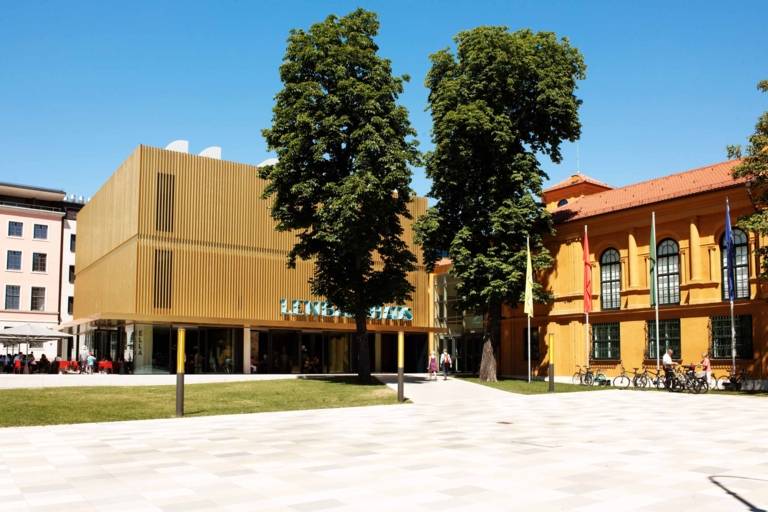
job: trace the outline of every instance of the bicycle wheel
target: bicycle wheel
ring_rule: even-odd
[[[666,388],[666,384],[665,377],[660,375],[658,376],[657,376],[655,380],[655,384],[656,388],[662,390]]]
[[[721,390],[730,390],[731,386],[731,381],[730,377],[726,376],[722,376],[716,380],[716,389]]]
[[[706,394],[709,390],[709,386],[708,382],[704,379],[700,379],[700,381],[701,391],[699,392]]]
[[[588,386],[592,386],[594,383],[594,378],[593,374],[589,373],[588,373],[584,375],[583,380],[583,384]]]
[[[634,384],[635,387],[644,388],[648,386],[648,378],[644,375],[640,375],[636,378],[636,382]]]
[[[629,387],[630,383],[630,379],[625,375],[619,375],[613,379],[613,383],[612,383],[614,387],[624,388],[625,389]]]
[[[579,385],[583,383],[582,380],[582,374],[579,372],[575,372],[572,378],[572,383],[575,385]]]

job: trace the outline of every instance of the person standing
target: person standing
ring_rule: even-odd
[[[430,355],[428,361],[428,374],[430,380],[437,380],[437,376],[438,366],[437,358],[434,350]]]
[[[711,389],[713,386],[712,380],[711,362],[708,353],[702,353],[702,359],[700,363],[701,367],[705,374],[707,384]]]
[[[94,372],[94,368],[96,360],[92,352],[89,352],[89,353],[86,359],[87,365],[87,373],[89,374],[93,374]]]
[[[452,361],[451,357],[446,348],[441,355],[440,363],[442,367],[444,376],[444,380],[447,380],[447,374],[450,369],[452,365]]]
[[[670,348],[665,353],[662,360],[663,366],[665,373],[665,386],[668,391],[672,391],[672,381],[674,373],[675,362],[672,359],[673,350]]]

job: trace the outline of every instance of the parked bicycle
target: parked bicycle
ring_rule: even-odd
[[[579,384],[589,386],[596,384],[599,385],[608,380],[604,373],[599,370],[595,372],[589,367],[583,367],[579,365],[577,367],[577,372],[573,374],[572,380],[573,384]]]
[[[628,375],[626,370],[622,363],[620,363],[620,371],[619,375],[614,378],[612,382],[613,386],[625,389],[629,387],[632,381]],[[637,368],[635,368],[635,379],[637,376]]]
[[[739,391],[743,389],[749,379],[749,376],[746,370],[742,368],[735,373],[731,370],[726,376],[722,376],[716,379],[716,389],[720,390],[735,391]]]

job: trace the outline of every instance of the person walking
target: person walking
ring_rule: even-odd
[[[430,380],[437,380],[437,376],[438,366],[437,358],[434,350],[430,355],[428,361],[428,375]]]
[[[452,361],[451,357],[446,348],[441,355],[440,363],[442,367],[444,378],[444,380],[447,380],[447,374],[450,369],[452,365]]]

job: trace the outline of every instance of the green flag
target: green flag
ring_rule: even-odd
[[[656,305],[657,298],[656,281],[656,274],[657,270],[656,267],[657,259],[655,227],[655,211],[652,214],[652,221],[649,247],[650,245],[650,273],[649,278],[650,300],[650,304],[652,307]]]

